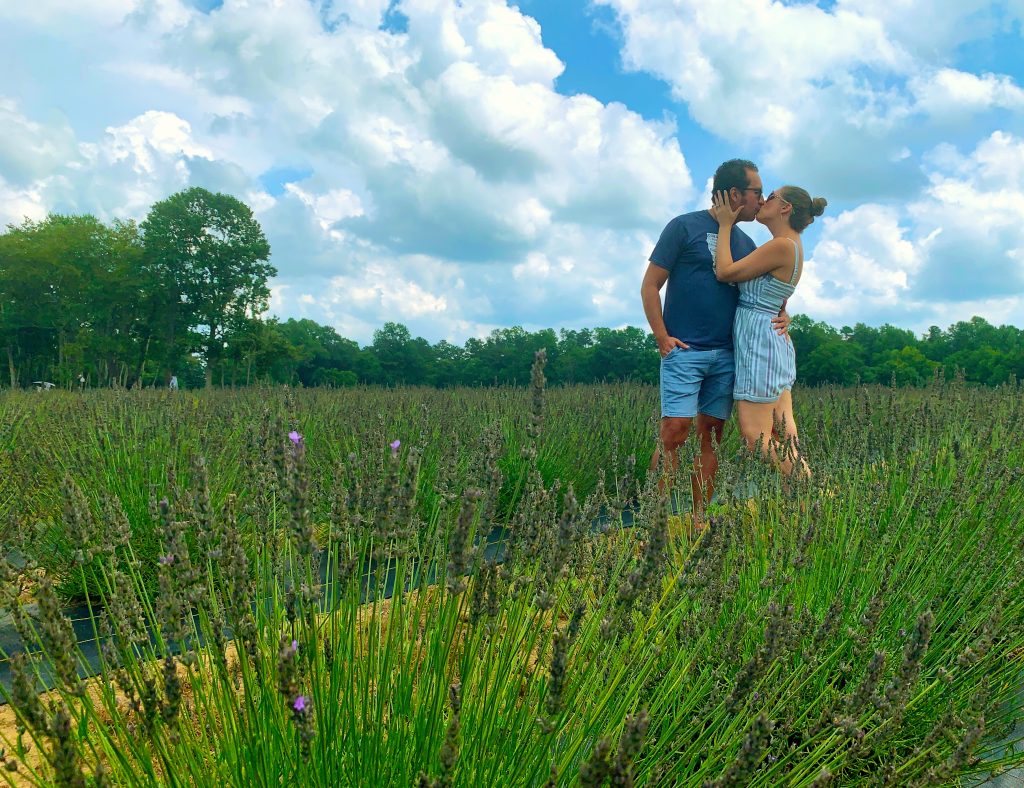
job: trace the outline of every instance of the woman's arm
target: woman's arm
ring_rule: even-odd
[[[733,261],[731,251],[730,237],[732,226],[720,225],[716,254],[716,277],[721,282],[738,282],[751,280],[763,274],[772,272],[784,267],[792,258],[792,245],[783,238],[773,239],[738,261]]]
[[[731,250],[731,230],[741,208],[733,210],[729,204],[728,198],[724,192],[715,196],[710,213],[719,222],[719,228],[715,262],[716,278],[723,282],[737,282],[750,280],[783,267],[791,256],[787,257],[790,244],[781,238],[773,239],[739,261],[733,261]]]

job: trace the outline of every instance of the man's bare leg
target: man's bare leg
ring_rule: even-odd
[[[650,472],[659,472],[662,458],[664,455],[666,468],[660,474],[658,480],[658,490],[663,495],[671,495],[672,482],[678,470],[679,457],[677,452],[689,435],[693,422],[693,418],[671,417],[662,417],[658,444],[653,453],[649,468]],[[680,536],[690,530],[686,525],[683,517],[669,516],[669,534],[676,533],[674,522],[678,522]]]
[[[718,467],[718,460],[716,448],[722,439],[725,421],[700,412],[696,420],[697,435],[700,441],[700,455],[695,459],[691,479],[691,489],[693,497],[693,511],[694,521],[698,528],[702,527],[706,519],[706,507],[710,502],[714,492],[714,482]]]
[[[698,414],[696,421],[697,434],[700,441],[700,453],[694,460],[690,478],[693,507],[693,522],[699,528],[704,526],[706,508],[714,492],[714,480],[718,467],[716,447],[722,440],[725,421],[705,414]],[[694,420],[686,418],[663,417],[661,424],[659,445],[651,457],[650,472],[656,472],[663,452],[667,459],[667,470],[659,480],[659,489],[664,492],[677,472],[679,459],[677,452],[688,437]]]
[[[660,428],[659,442],[652,455],[649,471],[653,472],[657,471],[662,455],[665,455],[669,471],[659,479],[659,490],[664,491],[668,482],[678,469],[678,456],[677,451],[687,439],[693,422],[693,418],[671,417],[662,417]]]

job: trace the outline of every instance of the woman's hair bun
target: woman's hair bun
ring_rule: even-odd
[[[812,198],[810,212],[812,217],[822,216],[827,205],[827,199],[820,197]]]

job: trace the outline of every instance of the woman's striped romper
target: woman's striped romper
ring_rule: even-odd
[[[791,389],[796,377],[795,352],[789,335],[777,335],[770,322],[780,311],[784,302],[793,294],[800,269],[799,248],[794,240],[795,260],[793,274],[789,282],[780,281],[769,272],[751,280],[739,283],[739,303],[735,314],[733,334],[735,365],[734,399],[762,403],[775,402],[784,390]]]

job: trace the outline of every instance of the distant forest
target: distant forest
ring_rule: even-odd
[[[521,326],[496,330],[484,339],[469,339],[461,346],[444,341],[432,344],[395,322],[385,323],[365,347],[312,320],[263,319],[269,297],[268,279],[275,275],[266,238],[248,206],[233,197],[193,187],[155,204],[141,224],[130,221],[105,224],[91,215],[55,215],[9,227],[0,237],[0,386],[27,387],[44,380],[62,387],[165,386],[174,374],[182,387],[251,385],[260,382],[313,386],[391,385],[478,386],[528,383],[534,351],[548,349],[547,380],[555,385],[628,380],[657,383],[658,355],[652,335],[640,328],[525,331]],[[920,385],[938,375],[990,386],[1024,379],[1024,330],[1008,325],[996,327],[979,317],[919,336],[891,325],[836,328],[796,314],[791,328],[801,385],[871,383]]]

